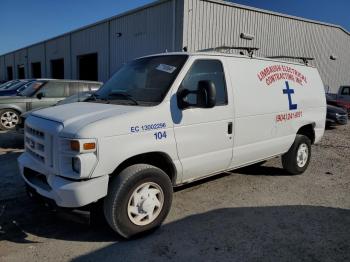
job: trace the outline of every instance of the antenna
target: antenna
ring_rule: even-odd
[[[244,47],[226,46],[218,46],[220,47],[216,47],[207,49],[199,50],[201,52],[205,52],[210,51],[226,53],[231,53],[233,49],[234,50],[242,50],[247,51],[249,57],[253,58],[254,51],[258,51],[260,49],[256,47]],[[243,54],[243,52],[240,52],[240,54]]]
[[[284,59],[282,58],[293,59],[300,60],[306,65],[310,64],[309,63],[309,61],[315,60],[314,58],[310,57],[293,56],[287,56],[281,55],[279,56],[267,56],[267,58],[276,59]]]

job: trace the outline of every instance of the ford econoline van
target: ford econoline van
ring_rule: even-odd
[[[165,219],[171,207],[173,187],[281,155],[283,168],[291,174],[302,174],[308,166],[311,158],[311,145],[320,141],[325,129],[326,105],[323,83],[316,68],[298,63],[246,56],[240,56],[215,52],[198,52],[194,53],[164,53],[140,58],[126,64],[107,82],[85,102],[62,105],[35,111],[27,119],[25,125],[25,151],[18,159],[21,174],[30,192],[55,202],[60,207],[78,208],[100,201],[103,206],[104,215],[110,226],[121,235],[127,238],[159,226]]]

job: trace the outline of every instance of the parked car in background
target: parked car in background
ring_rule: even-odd
[[[93,91],[98,90],[102,83],[100,82],[73,80],[35,79],[27,88],[17,94],[17,96],[6,96],[0,97],[0,129],[5,130],[13,130],[20,122],[20,115],[25,112],[37,108],[43,108],[51,106],[69,96],[85,91]]]
[[[340,87],[337,94],[328,93],[326,94],[327,104],[329,104],[340,107],[344,108],[347,112],[350,117],[350,85],[348,86],[340,86]]]
[[[80,92],[57,102],[54,106],[62,105],[72,103],[79,102],[83,102],[89,99],[95,91],[88,91],[84,92]],[[42,108],[36,108],[21,114],[19,123],[16,127],[16,131],[21,134],[23,134],[24,124],[25,120],[31,113],[41,109]]]
[[[4,84],[2,85],[4,86],[0,86],[0,96],[8,96],[17,95],[18,92],[22,91],[27,87],[28,87],[30,83],[34,82],[34,80],[32,79],[26,79],[22,80],[16,80],[10,81]]]
[[[348,121],[348,115],[346,111],[342,108],[335,106],[331,105],[327,105],[327,112],[326,119],[326,123],[328,126],[337,125],[346,125]]]

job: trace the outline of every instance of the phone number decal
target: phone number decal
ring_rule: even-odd
[[[284,113],[276,115],[276,122],[283,122],[298,118],[301,118],[302,116],[302,111],[296,111],[298,112],[288,113]]]
[[[148,131],[157,130],[161,129],[166,128],[166,123],[163,122],[163,123],[148,124],[140,126],[133,126],[130,128],[130,132],[132,133],[136,133],[144,131]]]

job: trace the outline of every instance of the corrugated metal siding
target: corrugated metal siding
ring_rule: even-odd
[[[4,56],[5,62],[5,67],[6,77],[2,80],[8,80],[7,73],[7,67],[12,67],[13,72],[13,76],[15,76],[14,73],[15,70],[14,65],[14,55],[15,54],[11,53],[9,54],[8,54]]]
[[[27,53],[27,49],[23,49],[16,51],[14,54],[15,59],[14,74],[14,78],[19,78],[18,73],[18,66],[23,65],[24,65],[25,74],[25,78],[29,78],[30,77],[28,73],[28,64]]]
[[[71,65],[70,44],[70,34],[67,35],[63,36],[46,42],[46,70],[47,74],[46,75],[47,77],[51,77],[51,60],[62,59],[64,59],[64,76],[67,80],[72,78],[71,71]]]
[[[188,46],[190,51],[194,51],[223,45],[246,46],[256,46],[261,48],[258,54],[263,55],[291,54],[295,52],[295,48],[299,47],[299,55],[302,55],[306,52],[302,46],[306,39],[306,33],[303,29],[304,22],[276,16],[269,14],[264,14],[254,11],[236,8],[215,3],[198,0],[185,0],[184,37],[184,45]],[[239,38],[241,33],[251,34],[255,35],[255,39],[250,41]]]
[[[24,64],[26,76],[30,78],[30,63],[36,60],[46,60],[45,67],[42,71],[43,77],[51,77],[50,60],[64,58],[65,64],[65,78],[78,78],[77,71],[77,56],[97,52],[98,56],[98,74],[99,80],[104,81],[124,63],[136,57],[166,51],[179,51],[185,46],[192,51],[224,45],[243,46],[256,46],[261,49],[256,55],[265,56],[280,55],[311,56],[317,58],[312,64],[317,66],[325,85],[329,85],[335,91],[341,84],[350,84],[350,36],[343,29],[271,13],[227,4],[228,3],[203,0],[173,0],[159,2],[146,8],[141,8],[135,12],[131,11],[121,16],[115,17],[97,24],[89,26],[33,46],[4,55],[5,64],[0,62],[0,79],[7,79],[6,66],[12,66],[14,71],[14,77],[17,77],[17,65]],[[249,41],[239,38],[242,32],[255,35],[255,40]],[[332,54],[339,58],[335,61],[329,59]],[[123,33],[119,38],[117,33]]]
[[[114,72],[124,63],[136,57],[142,56],[159,52],[172,51],[173,43],[173,3],[171,2],[165,2],[159,5],[110,21],[110,75]],[[121,36],[117,35],[121,32]]]
[[[40,62],[41,64],[41,72],[42,76],[46,75],[45,56],[45,43],[33,46],[32,46],[28,48],[28,72],[28,76],[29,78],[32,77],[32,72],[31,63],[36,62]]]
[[[98,80],[103,81],[108,80],[108,62],[109,58],[108,47],[108,22],[106,22],[71,34],[71,52],[72,78],[78,78],[77,56],[94,53],[98,53]]]
[[[223,4],[200,0],[185,0],[184,7],[184,22],[183,45],[188,47],[188,51],[195,51],[224,45],[235,46],[255,46],[260,48],[256,55],[263,56],[285,55],[296,56],[308,56],[315,57],[316,61],[312,63],[318,67],[325,85],[329,85],[335,92],[341,84],[350,84],[350,36],[342,30],[338,28],[303,21],[291,18],[231,6]],[[251,41],[239,38],[242,32],[255,35],[255,39]],[[337,55],[338,59],[335,61],[330,60],[331,53]]]
[[[172,51],[182,51],[183,49],[183,40],[184,20],[184,1],[186,0],[173,0],[176,6],[175,16],[173,20],[175,23],[175,33],[174,50]]]
[[[183,10],[184,0],[174,0],[170,1],[162,1],[151,5],[146,8],[141,8],[134,12],[129,12],[124,15],[112,18],[103,22],[92,25],[72,32],[27,48],[10,53],[16,56],[16,64],[14,67],[14,77],[17,77],[17,65],[22,63],[25,64],[25,70],[27,77],[32,73],[28,71],[31,62],[40,58],[41,62],[42,54],[46,56],[44,69],[42,71],[43,77],[51,77],[51,71],[50,60],[55,59],[64,58],[65,64],[65,78],[70,78],[74,79],[78,78],[77,56],[87,54],[98,53],[98,77],[100,81],[106,81],[113,72],[125,62],[136,57],[157,52],[172,51],[178,51],[182,49],[182,30]],[[30,60],[23,62],[23,52],[30,52]],[[122,37],[115,36],[117,32],[122,32]]]
[[[0,81],[3,80],[7,79],[6,78],[6,69],[5,62],[5,58],[4,56],[0,56]]]

